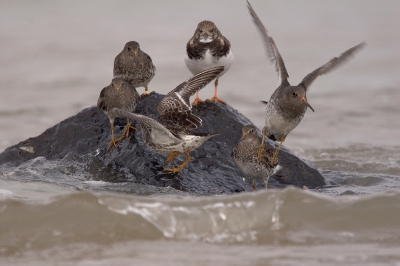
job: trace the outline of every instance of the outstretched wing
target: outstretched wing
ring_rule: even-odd
[[[167,125],[172,127],[189,128],[197,128],[202,122],[200,118],[191,113],[192,107],[190,101],[190,97],[203,88],[220,74],[224,70],[224,66],[218,66],[201,72],[188,79],[179,85],[173,90],[167,94],[159,104],[157,108],[160,115],[160,120]]]
[[[217,77],[220,73],[224,71],[224,66],[218,66],[206,70],[199,73],[186,80],[185,82],[181,84],[172,91],[172,92],[180,94],[185,103],[190,105],[191,107],[190,103],[189,98],[195,94],[197,92],[203,88],[209,83]]]
[[[323,75],[340,66],[344,63],[348,61],[354,54],[366,45],[366,44],[367,43],[363,42],[349,49],[341,54],[337,57],[335,57],[329,61],[329,62],[315,70],[306,76],[299,85],[300,86],[305,87],[307,91],[312,83],[319,75]]]
[[[110,111],[113,113],[117,116],[120,117],[126,117],[131,119],[137,121],[142,128],[142,133],[148,135],[150,135],[152,131],[163,132],[172,140],[179,142],[181,141],[173,134],[167,128],[157,121],[149,117],[142,115],[134,113],[132,113],[116,108],[114,108]]]
[[[247,2],[247,6],[252,17],[254,22],[256,25],[264,41],[264,45],[266,49],[268,57],[271,62],[271,63],[275,63],[275,67],[278,74],[279,82],[281,85],[284,81],[285,83],[289,77],[289,76],[282,58],[275,43],[273,39],[268,33],[267,29],[266,28],[261,21],[249,2],[248,0]]]

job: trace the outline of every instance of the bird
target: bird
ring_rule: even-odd
[[[114,119],[119,116],[115,116],[111,111],[111,109],[116,108],[131,112],[134,111],[137,105],[140,100],[139,94],[133,86],[127,82],[122,78],[113,78],[110,85],[102,89],[99,96],[97,104],[98,108],[106,114],[110,121],[112,136],[111,141],[106,151],[107,151],[113,146],[117,147],[116,143],[125,138],[129,136],[130,129],[136,130],[136,128],[131,125],[129,119],[127,119],[127,124],[124,130],[119,139],[115,139],[114,134]]]
[[[187,67],[193,75],[197,74],[209,68],[217,66],[223,66],[225,67],[224,71],[217,76],[214,83],[215,88],[214,91],[214,97],[209,99],[215,103],[219,102],[226,105],[226,102],[218,98],[218,79],[229,70],[234,60],[233,53],[231,49],[231,45],[228,39],[224,37],[215,24],[211,21],[206,20],[199,23],[192,38],[190,38],[186,46],[186,53],[184,61]],[[191,105],[196,105],[199,103],[204,103],[204,101],[199,98],[199,94],[197,91],[195,100]]]
[[[276,160],[280,149],[287,136],[301,121],[308,107],[314,112],[314,110],[307,100],[306,94],[314,80],[319,76],[327,73],[341,65],[345,62],[358,51],[367,44],[363,42],[345,51],[337,57],[335,57],[325,64],[310,73],[296,86],[291,86],[288,80],[289,76],[282,58],[274,41],[252,7],[248,0],[247,7],[263,39],[264,45],[271,63],[275,63],[275,67],[278,74],[280,86],[274,92],[266,103],[265,118],[265,124],[263,128],[263,135],[258,155],[259,162],[261,159],[265,138],[267,137],[274,141],[280,141],[279,145],[276,150],[272,160],[272,164]]]
[[[224,66],[219,66],[204,71],[188,79],[167,94],[160,102],[157,107],[160,117],[159,122],[151,118],[144,115],[132,113],[116,108],[112,110],[115,116],[123,116],[135,120],[141,127],[143,140],[147,146],[155,152],[168,157],[166,162],[170,163],[180,154],[186,154],[186,159],[179,167],[164,168],[164,172],[169,172],[176,173],[182,170],[185,165],[191,160],[190,152],[201,146],[204,142],[213,137],[219,135],[219,133],[198,133],[191,131],[202,124],[202,120],[191,112],[192,106],[190,102],[190,97],[203,88],[224,70]]]
[[[113,71],[114,77],[121,77],[131,84],[135,88],[141,87],[145,87],[145,91],[143,95],[144,96],[149,94],[148,87],[149,82],[152,80],[156,72],[156,68],[153,63],[151,57],[140,49],[139,43],[135,41],[131,41],[126,43],[123,50],[117,55],[114,61],[114,67]]]
[[[231,154],[233,160],[242,173],[251,180],[252,184],[253,191],[257,190],[256,189],[256,185],[254,181],[257,179],[263,180],[266,188],[270,176],[273,174],[279,163],[278,159],[272,164],[273,150],[266,146],[263,147],[262,159],[260,162],[258,159],[258,151],[261,143],[258,137],[256,127],[252,125],[247,125],[242,128],[242,136],[237,145],[233,150]]]

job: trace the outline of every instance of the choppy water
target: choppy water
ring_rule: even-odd
[[[400,5],[398,1],[303,1],[294,3],[290,1],[268,2],[252,0],[252,4],[276,41],[290,74],[290,81],[295,85],[308,73],[357,43],[365,40],[369,45],[342,68],[319,78],[312,86],[307,98],[317,112],[308,112],[302,122],[287,138],[286,147],[318,168],[333,186],[320,190],[302,190],[295,188],[263,191],[227,196],[198,197],[170,188],[161,188],[128,183],[110,183],[91,180],[90,173],[77,171],[69,166],[74,159],[70,155],[59,161],[48,161],[44,158],[38,158],[11,169],[0,166],[0,264],[67,265],[304,265],[400,265],[400,104],[400,74],[399,25]],[[235,57],[234,65],[220,81],[219,95],[262,128],[263,122],[263,107],[258,101],[269,97],[278,83],[274,67],[268,63],[259,37],[245,7],[245,1],[99,2],[2,1],[0,12],[0,150],[43,132],[47,128],[95,103],[101,89],[110,83],[114,58],[129,40],[138,40],[143,50],[150,54],[157,68],[157,73],[149,88],[165,94],[190,75],[183,61],[185,45],[200,20],[211,19],[231,41]],[[214,88],[210,85],[201,92],[204,98],[212,96]]]

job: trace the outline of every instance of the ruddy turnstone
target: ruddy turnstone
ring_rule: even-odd
[[[186,45],[186,50],[185,63],[186,65],[193,75],[200,73],[200,72],[215,66],[224,66],[224,71],[217,76],[214,84],[215,88],[214,97],[209,100],[226,104],[226,102],[218,98],[217,94],[218,90],[218,79],[229,70],[234,59],[233,53],[231,49],[231,45],[228,39],[223,36],[215,24],[210,21],[203,21],[198,24],[196,31],[193,36]],[[195,105],[204,101],[199,98],[199,94],[197,91],[195,101],[191,104]]]
[[[255,179],[259,179],[264,181],[266,188],[268,181],[269,177],[273,174],[274,170],[279,164],[278,159],[272,164],[273,151],[268,147],[264,146],[263,149],[262,158],[260,162],[258,160],[258,151],[261,143],[257,135],[257,131],[255,127],[251,125],[247,125],[242,128],[242,137],[237,145],[233,150],[231,155],[235,163],[242,173],[251,180],[252,184],[253,192],[256,188]]]
[[[190,130],[201,126],[202,120],[191,112],[192,107],[189,100],[192,95],[203,88],[224,70],[224,66],[219,66],[204,71],[188,79],[179,85],[164,97],[157,107],[160,117],[159,122],[149,117],[143,115],[132,113],[119,109],[112,110],[115,116],[123,116],[137,121],[141,127],[143,140],[149,148],[158,153],[163,155],[168,156],[167,163],[170,163],[177,156],[182,153],[186,155],[186,159],[179,167],[165,168],[164,171],[175,173],[181,171],[186,164],[190,161],[191,157],[189,153],[200,146],[209,139],[219,134],[205,133],[197,133]]]
[[[103,110],[110,120],[112,136],[111,141],[107,149],[107,152],[113,144],[116,148],[117,147],[116,143],[124,138],[129,136],[129,130],[132,129],[136,130],[136,128],[130,125],[129,119],[127,117],[127,124],[124,130],[119,139],[115,139],[114,134],[114,120],[117,116],[113,113],[109,111],[114,108],[118,108],[127,111],[132,112],[136,107],[139,101],[140,97],[136,89],[127,82],[122,78],[114,78],[109,86],[103,88],[98,99],[97,105],[99,109]]]
[[[114,61],[114,77],[121,77],[124,79],[136,88],[141,87],[145,87],[145,95],[149,95],[148,89],[148,85],[154,76],[156,71],[156,67],[153,64],[151,57],[140,49],[139,42],[131,41],[126,43],[124,49],[117,56]]]
[[[267,137],[275,141],[281,141],[273,156],[272,163],[276,160],[282,144],[285,140],[287,135],[298,125],[304,116],[307,107],[314,111],[314,110],[308,102],[306,96],[307,91],[314,80],[320,75],[325,74],[336,68],[344,63],[356,52],[367,44],[363,42],[349,49],[309,74],[296,86],[291,86],[288,81],[289,76],[282,58],[274,41],[248,1],[247,2],[249,11],[256,25],[262,36],[270,61],[275,64],[276,70],[278,74],[280,85],[272,95],[266,104],[265,119],[265,124],[263,130],[263,136],[258,155],[259,162],[261,159],[265,137]]]

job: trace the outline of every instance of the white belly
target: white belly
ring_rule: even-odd
[[[156,152],[166,156],[169,156],[173,152],[177,151],[183,153],[188,150],[192,151],[202,145],[206,141],[216,135],[203,136],[183,135],[179,136],[184,139],[181,141],[177,141],[170,138],[165,132],[158,130],[153,129],[150,134],[150,138],[153,143],[158,146],[157,150],[151,147],[153,146],[148,144],[148,146]]]
[[[275,109],[269,107],[270,103],[272,106],[273,102],[271,100],[267,105],[265,113],[265,126],[269,135],[274,135],[279,138],[283,137],[280,135],[287,136],[300,122],[302,117],[301,117],[297,120],[291,120],[289,121],[277,113]]]
[[[228,71],[231,65],[234,60],[234,58],[232,50],[230,50],[228,54],[225,56],[218,59],[213,57],[209,50],[207,50],[207,51],[202,59],[189,59],[189,58],[186,53],[185,59],[185,63],[186,65],[193,75],[197,74],[203,71],[213,67],[219,66],[223,66],[225,67],[224,71],[219,74],[217,78],[221,77],[224,74]]]

